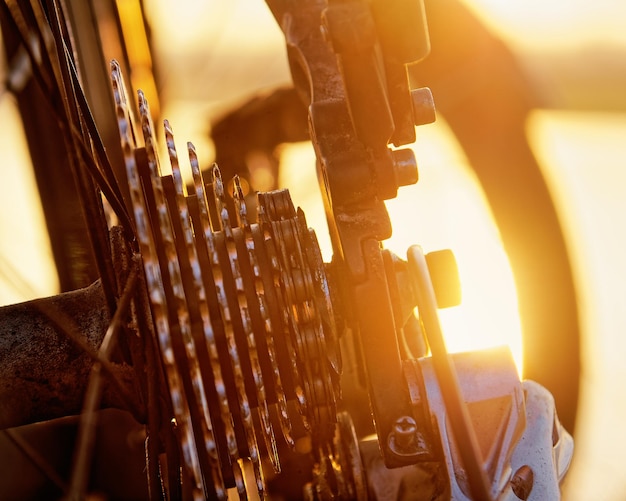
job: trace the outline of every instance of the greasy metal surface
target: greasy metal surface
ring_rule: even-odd
[[[90,287],[48,298],[0,308],[0,403],[0,429],[77,414],[81,411],[89,373],[94,361],[94,357],[106,332],[109,320],[102,290],[98,282]],[[126,364],[108,364],[107,367],[122,384],[137,398],[133,384],[133,369]],[[122,400],[106,375],[102,407],[127,408],[127,404]]]

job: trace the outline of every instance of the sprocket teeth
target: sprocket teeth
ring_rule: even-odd
[[[239,178],[232,179],[234,212],[230,212],[225,186],[218,165],[210,167],[206,183],[194,145],[186,143],[193,183],[188,192],[171,125],[165,119],[163,129],[172,175],[162,175],[157,152],[157,142],[148,103],[142,92],[138,93],[139,117],[144,146],[138,144],[119,66],[113,63],[111,76],[138,242],[141,252],[153,321],[170,394],[174,416],[179,428],[184,464],[195,497],[226,498],[228,488],[236,489],[243,500],[247,496],[242,463],[250,462],[254,473],[254,488],[263,497],[265,490],[261,456],[269,458],[275,472],[280,470],[280,447],[274,430],[278,428],[285,443],[292,448],[295,442],[294,430],[308,429],[318,443],[327,439],[336,419],[336,360],[325,352],[335,339],[327,327],[331,312],[322,298],[326,291],[323,265],[317,244],[309,235],[303,213],[295,209],[287,191],[259,194],[258,223],[251,222]]]

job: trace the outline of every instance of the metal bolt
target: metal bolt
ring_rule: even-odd
[[[530,495],[533,487],[534,479],[534,474],[532,469],[527,465],[523,465],[514,474],[510,482],[513,493],[521,500],[526,500]]]
[[[417,183],[419,177],[417,163],[414,153],[411,149],[400,149],[392,152],[393,160],[394,164],[393,165],[397,186],[408,186]]]
[[[392,431],[389,436],[388,443],[390,450],[396,454],[402,455],[413,454],[417,451],[417,445],[416,441],[417,427],[415,420],[409,416],[402,416],[396,420],[393,426]]]
[[[414,123],[416,126],[423,125],[435,122],[436,118],[434,100],[430,89],[426,87],[411,90],[412,107]]]

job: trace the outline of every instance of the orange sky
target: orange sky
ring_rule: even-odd
[[[591,2],[587,0],[527,0],[523,1],[499,0],[465,0],[502,38],[524,49],[574,49],[586,45],[620,44],[626,47],[626,31],[623,24],[626,19],[626,3],[622,0],[598,0]]]

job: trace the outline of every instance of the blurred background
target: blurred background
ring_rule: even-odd
[[[579,395],[575,429],[575,455],[564,488],[564,500],[626,500],[626,478],[622,473],[622,452],[626,447],[626,395],[622,387],[626,377],[626,316],[624,284],[626,269],[622,256],[626,246],[626,50],[626,4],[620,0],[567,0],[511,2],[502,0],[466,0],[462,3],[432,0],[427,5],[435,58],[439,47],[454,38],[459,23],[471,18],[485,44],[485,54],[495,45],[503,55],[502,65],[516,65],[509,75],[522,111],[511,111],[548,187],[566,246],[562,259],[570,261],[577,308],[571,341],[576,357],[580,346],[580,366],[558,376],[562,380],[571,380]],[[451,247],[458,259],[464,298],[462,306],[442,312],[449,350],[458,351],[509,343],[522,374],[525,366],[519,299],[520,277],[515,278],[503,240],[503,227],[490,188],[472,162],[481,156],[470,149],[457,115],[462,114],[479,129],[483,119],[464,106],[469,87],[500,81],[498,60],[475,61],[481,50],[459,56],[449,68],[427,61],[413,72],[420,84],[433,87],[436,105],[443,111],[435,124],[420,127],[414,148],[420,169],[420,180],[416,186],[401,189],[397,199],[387,202],[395,234],[385,245],[402,257],[414,242],[428,251]],[[150,29],[151,53],[159,99],[160,116],[170,120],[179,142],[193,141],[205,166],[217,154],[210,136],[212,125],[252,98],[291,84],[282,33],[262,0],[185,0],[174,3],[163,0],[145,0],[144,9]],[[0,101],[0,119],[3,125],[0,137],[0,305],[57,293],[59,285],[40,207],[21,126],[12,97],[5,92]],[[267,181],[290,188],[294,202],[303,207],[323,246],[326,260],[330,259],[329,243],[315,175],[315,160],[310,143],[283,144],[277,151],[281,166],[279,178]],[[482,109],[502,108],[503,96],[477,91]],[[480,137],[484,148],[508,148],[501,137]],[[552,367],[549,357],[538,362],[545,371],[564,371],[558,363]],[[544,204],[540,194],[526,199],[532,213],[532,199]],[[533,257],[537,264],[548,258],[539,252]],[[511,164],[520,157],[511,149]],[[539,269],[532,280],[542,280]],[[507,189],[517,192],[514,181]],[[260,160],[251,154],[249,163]],[[531,189],[520,183],[519,190]]]

